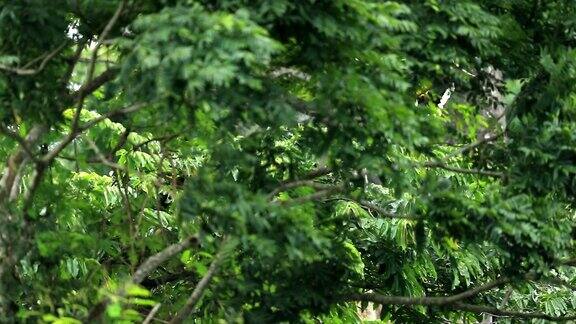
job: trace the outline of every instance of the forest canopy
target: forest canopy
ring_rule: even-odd
[[[252,0],[0,0],[0,323],[352,323],[370,320],[382,323],[544,322],[576,320],[576,199],[576,3],[563,0]]]

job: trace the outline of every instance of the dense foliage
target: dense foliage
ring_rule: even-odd
[[[365,309],[378,308],[369,319],[397,323],[475,322],[554,321],[576,319],[576,249],[574,239],[576,176],[576,3],[563,0],[298,0],[0,0],[0,158],[3,165],[0,182],[0,322],[46,323],[261,322],[348,323],[366,320]]]

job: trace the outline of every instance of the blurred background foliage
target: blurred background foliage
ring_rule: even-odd
[[[32,323],[131,322],[346,323],[370,320],[385,323],[491,322],[494,313],[500,322],[561,320],[573,316],[576,305],[574,262],[574,194],[576,190],[576,5],[562,0],[428,0],[410,1],[348,0],[209,0],[57,0],[0,0],[0,157],[5,168],[0,183],[0,321]],[[151,269],[146,265],[178,242],[192,236],[195,244],[185,245]],[[434,303],[425,298],[453,296],[499,280],[500,284],[456,300]],[[368,301],[383,305],[369,319],[364,312]],[[146,278],[135,280],[145,268]]]

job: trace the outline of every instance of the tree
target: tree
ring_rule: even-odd
[[[0,322],[83,322],[222,321],[262,322],[355,322],[368,302],[381,305],[381,322],[490,321],[493,314],[507,321],[576,320],[574,221],[576,141],[576,6],[567,1],[493,0],[399,1],[353,0],[313,1],[263,0],[23,1],[3,0],[0,9],[0,154],[4,166],[0,183]]]

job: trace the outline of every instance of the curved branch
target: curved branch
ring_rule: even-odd
[[[145,107],[146,103],[136,103],[136,104],[120,109],[111,111],[98,117],[91,120],[82,125],[77,126],[77,128],[73,131],[72,131],[60,141],[58,145],[44,156],[40,159],[45,163],[49,163],[71,142],[78,136],[90,128],[101,122],[114,116],[135,112]]]
[[[452,304],[468,298],[473,297],[481,293],[495,288],[511,282],[511,278],[506,277],[502,277],[495,280],[455,295],[438,297],[415,297],[417,298],[401,296],[387,296],[375,293],[363,293],[365,294],[357,293],[350,294],[345,298],[350,301],[361,301],[372,302],[380,304],[409,305],[441,306],[442,305]]]
[[[98,52],[103,43],[111,30],[119,18],[124,8],[126,1],[122,1],[118,6],[115,12],[102,31],[97,40],[92,52],[91,61],[88,68],[86,79],[83,85],[79,91],[78,97],[76,100],[78,103],[74,115],[72,122],[71,133],[74,133],[79,125],[80,115],[84,105],[84,101],[88,94],[89,93],[84,92],[84,87],[91,83],[95,69],[96,61],[98,57]]]
[[[143,324],[150,324],[154,318],[154,317],[158,311],[161,305],[161,303],[159,303],[155,305],[142,323]]]
[[[8,158],[4,172],[0,180],[0,203],[3,203],[5,198],[7,198],[12,190],[16,177],[21,165],[25,160],[25,157],[29,154],[25,148],[22,145],[17,151]],[[27,147],[29,148],[38,141],[47,128],[43,125],[34,125],[32,128],[24,139]]]
[[[342,185],[335,185],[323,190],[319,191],[312,194],[284,201],[277,201],[273,202],[277,205],[288,206],[293,206],[298,205],[312,201],[315,201],[326,197],[336,193],[342,192],[344,189]]]
[[[194,236],[186,239],[178,243],[173,244],[169,246],[163,250],[154,255],[150,257],[144,262],[140,265],[132,277],[131,281],[135,284],[139,284],[154,270],[161,264],[163,263],[173,256],[181,252],[187,248],[198,243],[198,239]]]
[[[520,318],[527,319],[542,319],[552,321],[565,321],[576,320],[576,315],[562,316],[554,316],[539,312],[524,312],[505,310],[494,307],[487,306],[483,305],[476,305],[464,303],[456,303],[450,306],[451,309],[456,310],[466,311],[474,313],[486,313],[499,316],[504,316]]]
[[[2,70],[19,75],[25,76],[29,76],[38,74],[44,69],[49,61],[53,58],[68,44],[68,39],[55,49],[48,53],[35,59],[28,63],[22,68],[15,68],[3,65],[0,65],[0,70]],[[44,57],[37,69],[29,69],[28,67],[33,64],[42,57]]]
[[[501,137],[504,133],[505,132],[500,132],[492,136],[485,137],[473,143],[471,143],[467,145],[465,145],[458,150],[455,151],[449,154],[445,157],[446,160],[463,154],[485,143],[491,142],[496,140]]]
[[[93,78],[90,82],[88,82],[83,85],[76,91],[69,96],[75,100],[73,101],[79,101],[82,96],[86,96],[94,92],[100,87],[106,83],[114,79],[118,75],[119,69],[117,68],[110,68],[97,76]]]
[[[285,183],[281,185],[268,194],[268,200],[270,201],[274,199],[280,192],[286,191],[286,190],[303,186],[308,186],[318,190],[326,190],[334,187],[331,185],[319,183],[312,180],[297,180],[297,181]]]
[[[407,219],[417,219],[420,217],[412,215],[398,214],[392,213],[387,211],[383,208],[370,202],[362,200],[363,201],[355,201],[358,203],[363,207],[369,210],[373,210],[379,214],[388,218]]]
[[[32,160],[36,161],[36,158],[33,153],[31,147],[30,149],[29,144],[25,139],[15,132],[9,129],[4,123],[0,124],[0,131],[18,143],[19,143],[21,148],[25,151]]]
[[[139,266],[129,282],[133,284],[139,284],[153,271],[161,264],[165,262],[172,257],[189,247],[197,244],[198,240],[194,235],[180,242],[171,245],[156,254],[151,256]],[[90,311],[86,320],[89,323],[95,322],[100,319],[107,306],[110,302],[110,298],[106,297],[94,306]],[[117,294],[121,296],[125,295],[124,287],[122,287],[118,290]]]
[[[210,266],[203,278],[198,282],[189,298],[187,300],[184,306],[178,311],[176,315],[169,323],[172,324],[177,324],[182,323],[185,319],[189,317],[198,301],[199,301],[211,280],[217,272],[221,263],[225,256],[225,248],[227,244],[227,241],[224,241],[220,250],[210,265]]]
[[[486,170],[474,169],[467,169],[450,166],[442,162],[427,162],[422,165],[429,168],[439,168],[450,171],[458,173],[467,174],[473,174],[484,175],[494,177],[504,177],[504,173],[500,172]]]

